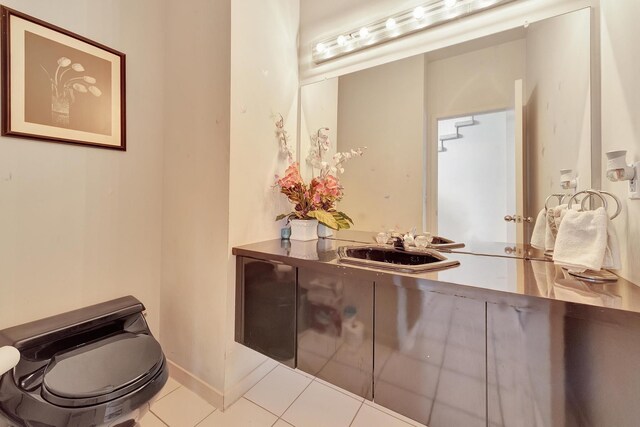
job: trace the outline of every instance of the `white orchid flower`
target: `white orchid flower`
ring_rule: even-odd
[[[65,57],[62,57],[58,59],[57,64],[61,67],[67,67],[71,64],[71,60],[70,59]]]
[[[72,86],[74,90],[78,91],[80,93],[87,93],[87,88],[83,85],[79,83],[74,83]]]
[[[86,83],[93,84],[97,83],[96,82],[96,79],[92,77],[88,76],[84,76],[83,79]]]
[[[97,97],[100,97],[102,94],[101,90],[95,86],[89,86],[88,90],[89,90],[90,93]]]
[[[85,71],[84,67],[81,64],[77,63],[73,63],[71,67],[74,71],[79,72],[83,72]]]

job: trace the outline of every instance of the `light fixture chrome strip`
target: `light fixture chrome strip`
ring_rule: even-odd
[[[394,40],[399,38],[495,7],[517,0],[432,0],[416,7],[381,19],[363,27],[321,40],[313,45],[312,56],[314,63],[318,64]]]

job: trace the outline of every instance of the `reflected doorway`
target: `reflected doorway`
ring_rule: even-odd
[[[513,223],[506,222],[504,216],[517,212],[516,167],[515,111],[511,109],[443,119],[438,119],[438,208],[437,213],[438,235],[458,241],[517,242],[516,229]]]

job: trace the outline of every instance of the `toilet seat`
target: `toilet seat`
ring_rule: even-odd
[[[164,357],[159,343],[151,335],[123,332],[70,350],[57,353],[53,356],[43,372],[42,387],[42,397],[52,404],[64,407],[81,407],[106,402],[128,394],[150,381],[164,369]]]
[[[5,329],[0,331],[0,345],[12,345],[20,351],[20,360],[13,370],[0,376],[0,416],[26,427],[74,427],[128,425],[137,421],[148,409],[150,400],[158,394],[169,378],[168,365],[159,344],[154,338],[145,320],[143,304],[134,297],[128,296]]]

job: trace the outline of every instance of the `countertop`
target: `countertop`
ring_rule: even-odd
[[[362,243],[373,244],[372,233],[337,233],[335,237],[306,242],[276,239],[232,248],[234,255],[279,262],[298,267],[310,268],[348,277],[355,277],[398,286],[414,287],[475,298],[484,298],[491,302],[523,305],[542,304],[554,301],[640,313],[640,287],[622,278],[613,283],[595,284],[578,280],[542,256],[540,252],[528,246],[505,245],[498,243],[475,243],[450,252],[443,252],[446,257],[460,262],[459,266],[437,271],[415,274],[376,269],[340,263],[336,250],[341,246],[350,246]],[[504,252],[505,247],[517,248],[511,254]]]

